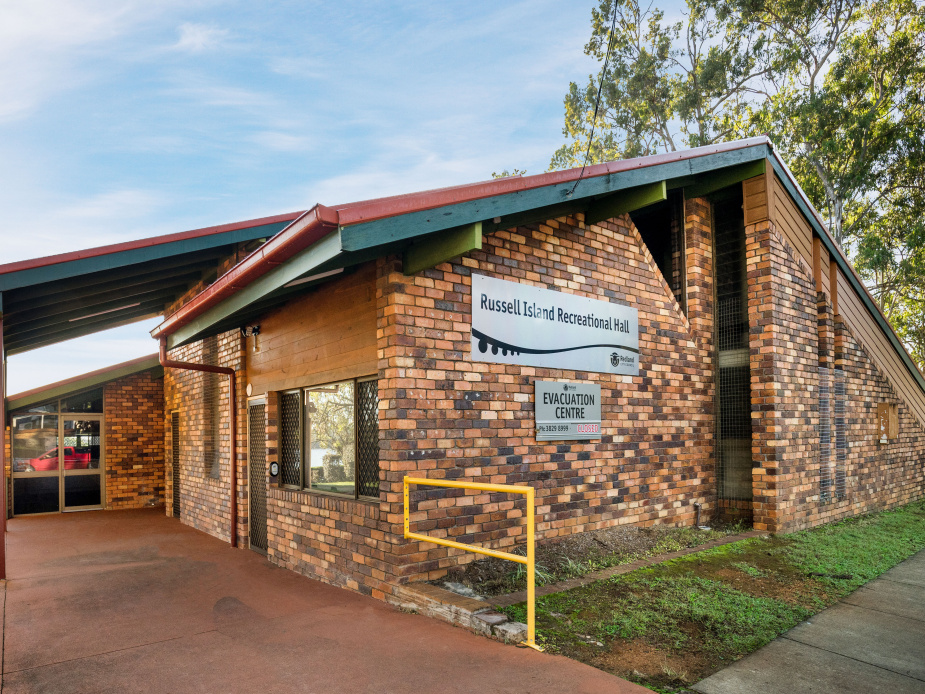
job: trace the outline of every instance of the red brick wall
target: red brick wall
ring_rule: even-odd
[[[104,391],[106,494],[106,506],[110,509],[136,508],[164,503],[164,417],[163,378],[154,378],[151,371],[146,371],[105,384]]]
[[[704,313],[713,304],[708,206],[693,200],[687,206],[689,268],[698,268],[689,286],[691,322],[683,314],[632,225],[625,219],[589,226],[578,216],[500,232],[484,238],[483,250],[408,278],[401,273],[399,261],[383,261],[380,279],[380,421],[383,529],[401,537],[401,479],[408,475],[532,485],[537,491],[537,538],[541,540],[615,524],[693,523],[695,500],[710,508],[715,499],[713,480],[713,418],[712,322]],[[639,310],[641,368],[638,377],[474,362],[469,359],[472,272],[633,306]],[[523,540],[522,502],[454,490],[415,492],[414,527],[432,534],[495,547],[509,547]],[[585,380],[601,384],[604,416],[602,440],[586,443],[537,443],[534,432],[533,384],[536,379]],[[473,558],[448,549],[399,540],[394,550],[397,573],[404,579],[438,576],[448,566]]]

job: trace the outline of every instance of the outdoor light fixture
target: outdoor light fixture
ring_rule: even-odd
[[[241,327],[241,333],[244,338],[250,337],[254,337],[254,352],[259,351],[259,345],[258,338],[260,331],[260,325],[252,325],[254,326]]]

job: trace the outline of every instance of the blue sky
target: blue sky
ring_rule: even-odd
[[[0,207],[4,212],[0,263],[306,208],[317,202],[330,204],[482,180],[505,167],[544,172],[553,151],[562,143],[563,99],[570,80],[584,83],[597,66],[583,54],[594,1],[357,3],[100,0],[12,0],[0,10]],[[155,351],[147,332],[157,321],[149,321],[9,358],[9,394]]]

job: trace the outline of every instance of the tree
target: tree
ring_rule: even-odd
[[[925,352],[920,302],[925,284],[922,221],[925,211],[925,4],[909,0],[688,0],[686,21],[671,25],[657,8],[642,8],[636,0],[603,0],[592,14],[592,36],[584,51],[603,61],[611,43],[611,62],[582,90],[573,82],[565,98],[565,136],[571,140],[552,157],[551,168],[583,165],[593,125],[590,162],[649,154],[768,133],[816,208],[823,214],[833,237],[845,250],[909,347],[921,359]],[[600,84],[601,105],[596,123],[591,122]]]

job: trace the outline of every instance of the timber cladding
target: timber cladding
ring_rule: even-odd
[[[252,395],[314,385],[373,374],[377,372],[376,334],[375,263],[368,263],[309,292],[260,318],[260,334],[256,340],[258,348],[254,350],[254,338],[248,338],[247,363],[247,380],[252,386]]]

